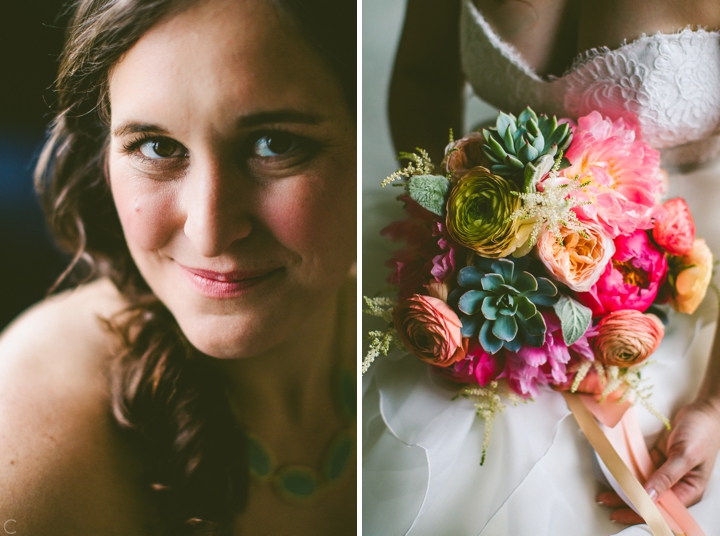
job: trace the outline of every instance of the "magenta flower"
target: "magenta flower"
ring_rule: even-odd
[[[481,386],[485,386],[491,381],[497,378],[502,371],[502,356],[500,352],[494,356],[486,352],[482,347],[476,338],[471,338],[465,359],[457,362],[446,368],[434,368],[433,370],[442,376],[458,383],[463,383],[478,384]]]
[[[668,271],[668,265],[664,254],[653,245],[645,231],[638,230],[629,236],[620,236],[615,239],[615,254],[598,281],[587,293],[577,293],[577,299],[593,310],[594,317],[624,309],[632,309],[644,312],[655,299],[661,286],[664,282]]]
[[[638,229],[648,229],[652,227],[652,217],[663,187],[663,173],[659,166],[659,153],[640,139],[634,125],[622,118],[612,121],[593,111],[589,115],[579,118],[572,142],[565,155],[572,164],[561,172],[565,182],[578,176],[581,182],[590,181],[588,185],[571,195],[589,203],[575,208],[581,219],[597,221],[613,238],[621,234],[629,234]]]

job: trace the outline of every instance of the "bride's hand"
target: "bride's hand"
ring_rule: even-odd
[[[697,503],[701,498],[715,463],[720,447],[720,410],[708,402],[696,401],[680,410],[674,420],[672,430],[663,432],[650,452],[657,469],[643,485],[653,499],[661,495],[668,489],[672,489],[681,501],[687,506]],[[611,520],[627,524],[643,523],[642,519],[622,502],[613,492],[605,492],[598,495],[598,501],[612,508],[616,508],[610,516]]]

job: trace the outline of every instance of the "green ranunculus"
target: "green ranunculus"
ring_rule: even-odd
[[[494,258],[505,257],[512,253],[526,241],[532,229],[532,225],[522,225],[518,218],[506,222],[510,215],[520,207],[522,199],[510,192],[517,191],[517,187],[502,177],[494,175],[484,168],[476,167],[471,170],[456,183],[451,192],[447,202],[447,213],[446,222],[448,231],[455,241],[485,257]]]

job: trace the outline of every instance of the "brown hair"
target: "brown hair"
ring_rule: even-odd
[[[225,389],[225,379],[213,366],[213,360],[193,349],[171,314],[147,286],[129,254],[107,182],[104,157],[109,140],[108,76],[111,69],[145,32],[162,19],[184,9],[199,0],[78,0],[74,4],[56,83],[59,113],[50,127],[49,135],[36,169],[35,182],[49,224],[59,244],[75,257],[59,281],[67,281],[81,273],[108,276],[131,305],[124,311],[106,321],[109,330],[122,340],[122,350],[112,369],[111,388],[112,411],[116,421],[134,441],[147,466],[147,484],[152,488],[161,522],[156,529],[166,535],[192,534],[200,528],[204,534],[230,534],[233,514],[243,509],[247,496],[248,474],[244,435],[230,409]],[[349,0],[270,0],[294,22],[335,72],[344,89],[349,108],[355,109],[356,3]]]

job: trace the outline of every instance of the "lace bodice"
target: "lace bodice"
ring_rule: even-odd
[[[542,77],[535,73],[514,48],[500,39],[470,0],[464,0],[461,21],[461,48],[464,73],[479,97],[501,109],[517,113],[528,104],[537,111],[575,119],[595,109],[612,118],[630,112],[638,118],[644,139],[653,147],[661,150],[665,167],[687,166],[717,159],[720,155],[720,32],[686,29],[673,34],[644,35],[613,50],[606,48],[594,49],[578,56],[571,67],[560,77]]]

